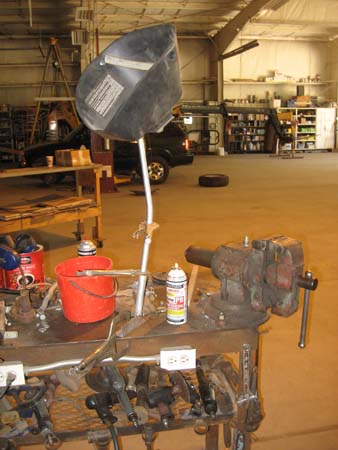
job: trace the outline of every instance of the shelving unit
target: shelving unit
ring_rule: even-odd
[[[226,134],[227,151],[230,153],[256,153],[265,151],[265,142],[267,123],[267,116],[259,113],[245,113],[240,112],[229,114],[228,118],[227,127],[228,132]]]
[[[290,112],[292,115],[292,121],[294,129],[294,150],[299,151],[326,150],[332,150],[334,147],[334,138],[335,134],[334,127],[336,112],[335,108],[326,108],[303,107],[299,108],[279,108],[279,112]]]
[[[12,122],[12,112],[9,106],[5,105],[0,111],[0,147],[8,148],[12,149],[14,146],[14,142]],[[2,159],[11,158],[13,157],[9,155],[3,154]]]

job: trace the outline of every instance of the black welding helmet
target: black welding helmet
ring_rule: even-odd
[[[169,24],[164,24],[145,28],[131,32],[115,41],[104,50],[86,69],[82,74],[76,89],[76,104],[79,115],[87,127],[105,137],[113,139],[136,140],[150,132],[159,132],[172,118],[171,110],[181,95],[180,77],[175,27]]]

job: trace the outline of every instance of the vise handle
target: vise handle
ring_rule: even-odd
[[[303,276],[299,276],[297,283],[299,287],[304,288],[304,301],[303,306],[301,327],[300,338],[298,345],[301,348],[305,348],[306,344],[306,339],[308,319],[310,302],[310,292],[316,290],[318,283],[318,279],[312,277],[312,272],[306,270],[304,278]]]
[[[191,246],[186,249],[185,253],[185,257],[187,261],[195,265],[197,265],[210,268],[211,266],[211,260],[215,253],[215,251],[202,248],[193,246]]]

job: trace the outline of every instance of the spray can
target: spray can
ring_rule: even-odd
[[[171,324],[178,325],[183,324],[187,322],[187,278],[185,272],[181,269],[177,263],[173,266],[168,273],[167,277],[166,286],[166,306],[167,322]]]
[[[78,256],[92,256],[96,255],[96,247],[95,243],[90,240],[86,239],[85,239],[80,242],[80,243],[77,250]]]

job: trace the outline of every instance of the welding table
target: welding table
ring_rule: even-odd
[[[192,309],[189,313],[189,320],[187,324],[179,326],[174,326],[167,323],[164,314],[156,314],[148,316],[140,326],[126,336],[117,339],[117,351],[126,350],[128,355],[143,356],[158,354],[161,348],[189,345],[195,348],[198,356],[206,356],[210,355],[241,352],[242,344],[249,344],[252,350],[252,365],[257,365],[257,358],[259,335],[257,328],[237,329],[225,329],[210,326],[196,315],[192,304]],[[83,358],[97,348],[107,336],[111,318],[102,321],[94,324],[75,324],[65,320],[61,311],[49,311],[47,318],[49,329],[42,334],[36,324],[15,326],[9,327],[18,330],[19,334],[17,339],[4,341],[1,347],[0,356],[6,360],[13,360],[22,361],[25,366],[32,366],[51,363],[62,360]],[[82,428],[75,425],[71,431],[66,426],[72,421],[67,418],[65,425],[57,426],[54,431],[63,441],[81,439],[86,439],[89,428],[88,424],[82,424]],[[209,426],[209,430],[206,434],[206,450],[218,450],[218,436],[218,425],[225,422],[218,416],[214,420],[210,417],[205,418]],[[42,443],[41,436],[28,435],[16,438],[15,442],[19,445],[28,445]],[[170,430],[194,426],[195,420],[174,420],[170,425]],[[117,422],[116,427],[120,436],[135,434],[140,432],[131,425],[121,426]],[[154,431],[167,431],[160,421],[153,426]],[[93,425],[94,429],[101,426],[97,420]],[[239,385],[239,393],[244,386]]]

